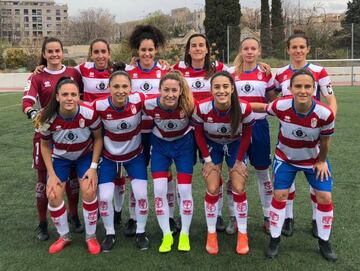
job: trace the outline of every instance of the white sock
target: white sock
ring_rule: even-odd
[[[163,235],[165,235],[171,232],[170,230],[169,219],[169,206],[167,198],[168,181],[167,178],[155,178],[154,180],[153,178],[154,184],[154,195],[155,213],[160,227],[163,233]]]
[[[233,207],[237,223],[238,231],[243,234],[247,233],[247,226],[248,208],[248,204],[247,199],[246,192],[241,193],[243,194],[238,194],[233,191],[232,193],[233,197],[233,201],[234,203]]]
[[[328,204],[317,204],[316,215],[316,219],[318,231],[318,237],[324,241],[328,241],[330,236],[332,226],[333,216],[333,207],[332,203]]]
[[[96,197],[92,202],[87,202],[83,200],[83,212],[84,220],[86,235],[89,236],[93,236],[96,234],[96,230],[98,213],[98,201]]]
[[[170,218],[174,218],[175,200],[176,182],[173,178],[172,175],[170,175],[167,180],[167,198],[169,210],[169,216]]]
[[[107,183],[99,184],[98,188],[99,190],[99,207],[100,215],[102,219],[104,227],[106,231],[106,235],[111,235],[115,234],[114,223],[114,211],[113,204],[114,190],[114,186],[115,186],[113,182],[109,182],[111,183]]]
[[[258,179],[259,193],[262,206],[263,212],[264,217],[269,217],[269,211],[271,203],[272,195],[272,182],[271,182],[268,169],[263,170],[259,170],[255,169],[255,172]]]
[[[286,202],[278,201],[273,197],[272,200],[269,214],[270,222],[270,229],[271,237],[276,238],[280,237],[285,218],[285,210]]]
[[[235,217],[234,210],[234,203],[233,199],[232,190],[231,180],[229,179],[228,178],[226,185],[226,191],[228,207],[229,215],[231,217]]]
[[[136,218],[137,224],[136,233],[141,233],[145,232],[145,229],[148,216],[148,207],[147,186],[147,180],[135,179],[131,180],[131,184],[136,202],[135,211]]]
[[[132,188],[130,188],[129,205],[129,215],[131,219],[136,220],[136,214],[135,212],[136,202],[134,194],[132,190]]]
[[[181,219],[182,225],[181,232],[185,233],[185,234],[189,235],[189,231],[192,219],[193,213],[193,204],[192,189],[192,185],[190,184],[178,184],[178,188],[180,196],[181,202],[179,206],[180,210]]]
[[[288,198],[286,202],[286,206],[285,217],[286,219],[289,218],[293,219],[294,215],[293,214],[293,207],[295,196],[295,183],[294,181],[291,187],[290,186],[289,194]]]
[[[205,207],[205,211],[207,226],[209,234],[210,233],[215,233],[216,231],[216,223],[218,214],[219,206],[219,194],[215,195],[212,195],[206,191],[204,203]]]
[[[49,203],[48,205],[48,209],[50,213],[51,217],[52,220],[60,236],[63,236],[69,233],[69,227],[67,213],[65,206],[64,201],[57,207],[51,207]]]
[[[118,212],[122,211],[122,209],[125,197],[125,176],[121,176],[120,178],[115,180],[114,197],[114,208],[116,212]]]
[[[218,216],[222,216],[222,211],[224,199],[224,194],[223,196],[224,189],[224,185],[222,180],[220,181],[219,192],[218,209]]]

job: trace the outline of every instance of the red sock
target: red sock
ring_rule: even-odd
[[[39,220],[41,222],[45,222],[47,219],[47,210],[48,200],[46,195],[46,191],[47,173],[45,170],[38,170],[37,173],[37,181],[35,189],[36,195],[37,204],[37,208]]]
[[[70,180],[66,182],[66,193],[68,198],[69,212],[71,216],[78,216],[78,212],[79,194],[79,183],[76,171],[76,169],[72,167],[69,179]]]

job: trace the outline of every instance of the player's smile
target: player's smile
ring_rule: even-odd
[[[212,88],[211,91],[214,97],[215,103],[219,110],[220,109],[226,109],[230,106],[231,102],[231,95],[234,90],[228,78],[224,76],[218,76],[213,80],[212,84]]]
[[[110,52],[109,52],[107,44],[101,41],[97,41],[99,42],[96,42],[92,45],[91,58],[95,63],[95,68],[100,69],[105,69],[107,68],[110,57]]]
[[[176,80],[170,79],[166,79],[162,84],[160,91],[160,104],[167,109],[176,109],[181,93],[179,82]]]
[[[119,75],[115,77],[114,77],[111,82],[109,88],[110,86],[110,90],[113,104],[117,107],[121,107],[124,106],[129,95],[131,90],[131,85],[128,79],[125,75]]]

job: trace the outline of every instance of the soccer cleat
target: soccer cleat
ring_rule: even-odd
[[[46,221],[44,222],[40,222],[38,226],[35,230],[37,233],[37,239],[41,241],[45,241],[49,239],[48,227],[48,223]]]
[[[190,251],[191,247],[190,246],[189,236],[185,233],[183,232],[181,233],[180,233],[178,246],[178,250],[181,251],[186,252]]]
[[[62,237],[58,237],[60,238],[54,242],[49,248],[48,252],[50,253],[48,254],[55,254],[61,252],[65,247],[71,243],[71,240]]]
[[[242,255],[244,255],[248,253],[249,251],[248,238],[247,233],[243,234],[239,232],[238,231],[237,243],[236,250],[237,254]]]
[[[172,246],[174,242],[174,241],[173,237],[171,233],[170,233],[163,236],[162,243],[159,248],[159,252],[162,253],[166,253],[171,251]]]
[[[319,238],[318,241],[319,249],[321,254],[325,259],[329,261],[334,262],[337,260],[337,256],[336,255],[332,249],[329,241],[326,241]]]
[[[114,225],[118,225],[118,226],[122,225],[122,219],[121,217],[122,211],[118,212],[114,211]]]
[[[78,233],[83,233],[84,231],[84,227],[81,223],[79,218],[76,214],[75,216],[71,216],[69,219],[69,221],[71,232]]]
[[[264,231],[266,234],[270,234],[270,222],[269,217],[264,217],[264,222],[263,227]]]
[[[209,233],[208,231],[207,237],[206,250],[209,254],[214,255],[218,254],[218,246],[217,233]]]
[[[266,256],[271,259],[274,259],[278,254],[280,243],[280,237],[276,238],[272,238],[272,236],[270,240],[269,246],[266,251]]]
[[[147,250],[149,247],[149,241],[147,237],[145,232],[143,233],[137,233],[136,236],[136,241],[137,247],[141,250]]]
[[[179,232],[175,221],[173,218],[169,218],[169,221],[170,229],[173,235],[175,235]]]
[[[316,220],[312,220],[312,234],[314,238],[318,238],[318,232]]]
[[[100,253],[101,249],[101,247],[99,243],[96,238],[97,237],[92,237],[94,238],[90,238],[86,240],[86,243],[88,248],[88,252],[91,254],[95,255]]]
[[[294,219],[292,218],[286,218],[283,225],[282,230],[281,232],[284,236],[289,237],[293,235],[294,227]]]
[[[236,233],[238,231],[237,222],[235,216],[231,216],[227,226],[226,227],[225,231],[228,235],[232,235]]]
[[[109,252],[113,247],[115,243],[115,235],[111,234],[110,235],[106,235],[106,236],[102,243],[101,244],[101,250],[104,252]]]
[[[125,236],[130,237],[132,237],[136,235],[136,223],[137,223],[134,219],[130,218],[127,222],[126,227],[124,231]]]
[[[216,226],[216,231],[219,232],[224,232],[225,230],[225,225],[223,220],[221,216],[219,216],[217,217]]]

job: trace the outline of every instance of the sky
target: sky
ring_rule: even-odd
[[[171,9],[187,6],[191,10],[197,10],[203,8],[205,4],[205,0],[125,0],[66,0],[56,0],[54,1],[60,4],[67,4],[69,9],[70,16],[76,16],[80,10],[91,8],[100,8],[107,9],[116,16],[116,21],[121,22],[142,19],[151,12],[159,10],[166,14],[169,14]],[[314,5],[324,7],[317,9],[319,14],[325,13],[338,12],[344,12],[346,9],[348,0],[320,0],[316,1],[312,0],[283,0],[287,4],[297,6],[301,2],[301,8],[312,8]],[[260,8],[260,0],[240,0],[241,7]]]

